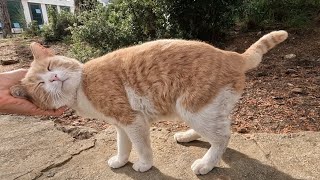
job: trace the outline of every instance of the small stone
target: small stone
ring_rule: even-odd
[[[49,172],[47,175],[47,177],[53,177],[55,174],[55,172]]]
[[[238,49],[236,46],[232,45],[230,46],[229,46],[224,50],[229,51],[237,51]]]
[[[268,76],[268,73],[266,72],[258,72],[257,74],[257,78],[258,77]]]
[[[253,116],[255,114],[253,112],[249,112],[248,111],[247,116]]]
[[[248,133],[248,132],[247,128],[242,128],[238,130],[238,133]]]
[[[292,93],[299,94],[303,94],[304,92],[305,91],[301,88],[295,88],[291,90]]]
[[[2,60],[0,61],[1,65],[8,65],[15,64],[19,62],[19,60],[13,59],[9,59],[7,60]]]
[[[284,99],[284,97],[278,96],[273,96],[275,97],[271,97],[276,100],[280,100]]]
[[[289,83],[286,84],[289,86],[295,86],[293,84]]]
[[[292,74],[298,72],[296,70],[292,69],[287,69],[285,73],[288,74]]]
[[[271,124],[271,129],[274,130],[276,130],[279,126],[279,124],[273,124],[272,126]]]
[[[286,59],[292,59],[296,57],[296,55],[294,54],[288,54],[283,57]]]

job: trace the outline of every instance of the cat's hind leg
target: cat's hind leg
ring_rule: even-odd
[[[200,138],[201,137],[195,130],[191,129],[188,130],[183,132],[178,132],[174,134],[174,137],[175,141],[180,142],[190,142]]]
[[[125,165],[128,161],[129,156],[132,148],[132,144],[128,136],[124,130],[120,127],[116,126],[117,134],[117,155],[116,155],[112,157],[108,160],[108,165],[112,168],[119,168]]]
[[[222,89],[220,93],[218,93],[216,97],[203,108],[199,111],[193,113],[186,105],[189,99],[185,95],[179,98],[176,105],[176,109],[180,116],[202,137],[206,139],[211,145],[210,149],[206,153],[202,158],[197,160],[192,164],[191,168],[195,174],[206,174],[210,171],[216,166],[217,166],[228,144],[230,136],[230,121],[228,117],[232,109],[239,98],[240,94],[233,91],[229,89]]]
[[[149,128],[150,128],[148,120],[142,116],[138,116],[133,123],[122,127],[124,128],[124,129],[129,136],[134,148],[137,152],[138,156],[138,160],[132,166],[134,170],[140,172],[144,172],[150,169],[153,165],[153,159],[151,145],[150,136],[150,132]]]
[[[215,166],[217,166],[228,144],[230,137],[230,127],[227,125],[214,125],[214,128],[213,126],[209,128],[199,127],[195,127],[195,130],[200,134],[206,139],[207,139],[211,146],[204,156],[200,159],[196,160],[192,165],[191,168],[195,174],[206,174],[212,170]],[[226,119],[221,119],[219,120],[223,120],[227,121]]]

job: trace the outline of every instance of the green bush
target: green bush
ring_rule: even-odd
[[[133,37],[131,37],[131,29],[129,29],[130,25],[128,24],[130,19],[125,17],[121,14],[110,8],[105,7],[98,5],[95,11],[86,11],[81,13],[78,17],[79,23],[71,29],[73,45],[71,50],[75,57],[81,61],[85,61],[92,57],[98,56],[115,49],[134,43]]]
[[[28,24],[27,29],[26,27],[23,33],[23,36],[29,37],[40,36],[41,32],[41,30],[40,29],[37,21],[34,20]]]
[[[49,23],[48,25],[44,25],[42,31],[42,37],[43,35],[45,41],[48,42],[63,40],[64,39],[71,35],[70,27],[76,22],[76,20],[75,16],[71,13],[66,11],[62,11],[59,13],[54,9],[50,7],[48,9],[48,13]]]
[[[221,39],[228,30],[234,25],[234,21],[237,16],[239,8],[243,0],[218,0],[214,1],[200,0],[165,0],[163,1],[159,0],[159,2],[162,2],[163,10],[167,13],[168,21],[171,26],[170,30],[170,34],[181,34],[182,37],[188,39],[198,39],[209,42],[216,42]]]
[[[320,0],[246,0],[244,4],[243,12],[242,17],[242,24],[246,25],[248,29],[266,28],[270,27],[273,28],[280,27],[284,28],[289,27],[302,27],[310,24],[319,12],[320,6]]]
[[[119,48],[162,37],[165,31],[163,26],[159,24],[163,18],[154,9],[155,3],[151,0],[140,0],[142,1],[134,0],[120,0],[107,6],[97,5],[96,9],[82,12],[77,16],[79,21],[77,25],[72,28],[72,39],[73,43],[71,51],[80,61],[86,61],[91,58],[98,56]],[[84,53],[82,49],[87,49],[88,51]]]
[[[232,25],[236,10],[236,5],[243,0],[229,1],[227,2],[223,0],[210,2],[203,0],[196,1],[190,0],[177,0],[173,1],[169,0],[116,0],[107,6],[97,5],[95,10],[84,11],[78,14],[78,24],[72,28],[72,42],[73,40],[72,52],[76,57],[82,61],[86,61],[92,57],[98,56],[113,50],[130,45],[161,38],[175,38],[198,39],[211,42],[215,41]],[[82,49],[89,49],[85,54]]]
[[[99,3],[97,0],[74,0],[75,9],[75,13],[80,13],[84,11],[87,11],[94,10]]]
[[[230,31],[234,26],[236,22],[246,26],[249,29],[255,27],[263,28],[271,26],[275,29],[278,24],[282,27],[296,27],[310,22],[313,16],[319,12],[320,4],[320,0],[218,0],[214,1],[198,0],[114,0],[107,6],[102,6],[94,0],[83,0],[81,2],[90,2],[87,7],[76,13],[77,21],[75,25],[71,28],[72,52],[76,58],[84,62],[93,57],[99,56],[116,49],[135,44],[156,39],[165,38],[173,38],[196,39],[211,43],[223,40],[224,35]],[[79,9],[81,9],[81,3],[79,3]],[[66,28],[56,28],[61,30]]]

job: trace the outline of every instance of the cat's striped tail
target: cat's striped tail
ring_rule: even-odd
[[[281,30],[279,31],[274,31],[270,33],[265,35],[256,42],[249,47],[242,55],[245,56],[244,65],[244,70],[247,71],[256,67],[259,65],[262,59],[262,56],[278,44],[282,42],[287,39],[288,35],[288,34],[285,30]]]

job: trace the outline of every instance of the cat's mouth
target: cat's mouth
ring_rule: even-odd
[[[67,79],[61,80],[61,89],[63,89],[64,85],[67,80],[69,80],[69,78],[65,78]]]

